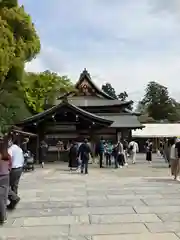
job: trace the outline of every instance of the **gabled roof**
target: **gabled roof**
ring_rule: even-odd
[[[78,81],[75,85],[75,88],[78,89],[79,89],[79,87],[85,79],[94,90],[96,92],[101,96],[106,99],[112,100],[115,99],[103,91],[98,87],[96,85],[92,80],[91,77],[89,73],[85,68],[82,73],[81,72],[80,77]]]
[[[101,118],[101,117],[94,114],[88,112],[70,103],[66,100],[64,100],[58,105],[51,107],[53,108],[48,109],[41,113],[40,113],[28,118],[17,124],[16,124],[17,126],[26,124],[30,124],[35,122],[39,122],[44,120],[44,118],[46,118],[53,115],[53,114],[57,113],[58,110],[64,107],[66,107],[71,110],[83,116],[92,120],[92,122],[96,122],[99,124],[106,125],[104,126],[109,126],[114,122],[112,121],[107,119]]]
[[[89,99],[85,98],[81,99],[77,99],[72,97],[73,98],[68,98],[68,101],[72,104],[79,107],[83,108],[88,107],[114,107],[123,106],[127,106],[133,103],[133,101],[126,101],[128,102],[117,100],[111,100],[96,98],[98,99]],[[62,100],[58,99],[60,100],[56,100],[56,104],[59,104]]]

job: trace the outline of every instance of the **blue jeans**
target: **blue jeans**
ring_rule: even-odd
[[[90,160],[86,159],[82,159],[81,166],[81,173],[83,173],[84,172],[84,168],[85,168],[85,174],[88,174],[88,161]]]
[[[119,164],[118,163],[118,155],[114,155],[115,167],[116,168],[118,168]]]

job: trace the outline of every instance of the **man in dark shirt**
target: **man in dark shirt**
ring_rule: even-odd
[[[86,138],[83,143],[80,145],[78,153],[78,157],[82,158],[81,159],[81,172],[83,175],[84,169],[85,167],[85,174],[88,174],[88,169],[89,155],[91,154],[92,157],[92,152],[89,145],[88,146],[88,141]]]

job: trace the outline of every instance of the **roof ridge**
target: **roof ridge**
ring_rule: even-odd
[[[92,79],[90,73],[86,70],[88,69],[84,68],[83,72],[81,72],[79,79],[76,83],[75,85],[76,89],[80,83],[83,79],[84,78],[86,77],[87,79],[94,88],[106,98],[113,100],[116,100],[108,94],[98,87]]]
[[[53,114],[54,112],[55,111],[62,106],[66,105],[70,107],[75,109],[76,110],[80,113],[84,114],[90,117],[91,116],[95,121],[95,117],[96,119],[110,125],[114,122],[109,120],[99,117],[101,116],[99,116],[97,115],[84,110],[75,105],[71,104],[67,99],[65,99],[61,101],[62,102],[55,106],[53,106],[50,108],[42,112],[25,119],[19,123],[15,125],[18,125],[16,126],[23,124],[23,123],[27,123],[32,121],[36,121],[37,119],[37,122],[39,118],[39,120],[45,116],[47,115],[45,114]]]

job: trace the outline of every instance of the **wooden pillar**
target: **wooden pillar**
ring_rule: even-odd
[[[128,140],[128,142],[132,141],[132,131],[133,130],[129,129]]]
[[[116,138],[118,143],[121,139],[122,137],[122,133],[119,128],[118,130],[117,128],[116,133]]]
[[[40,149],[39,148],[40,144],[39,140],[39,136],[37,133],[36,142],[36,163],[39,163],[40,155]]]
[[[90,138],[91,146],[93,153],[95,152],[96,138],[96,132],[92,130],[89,132]]]

